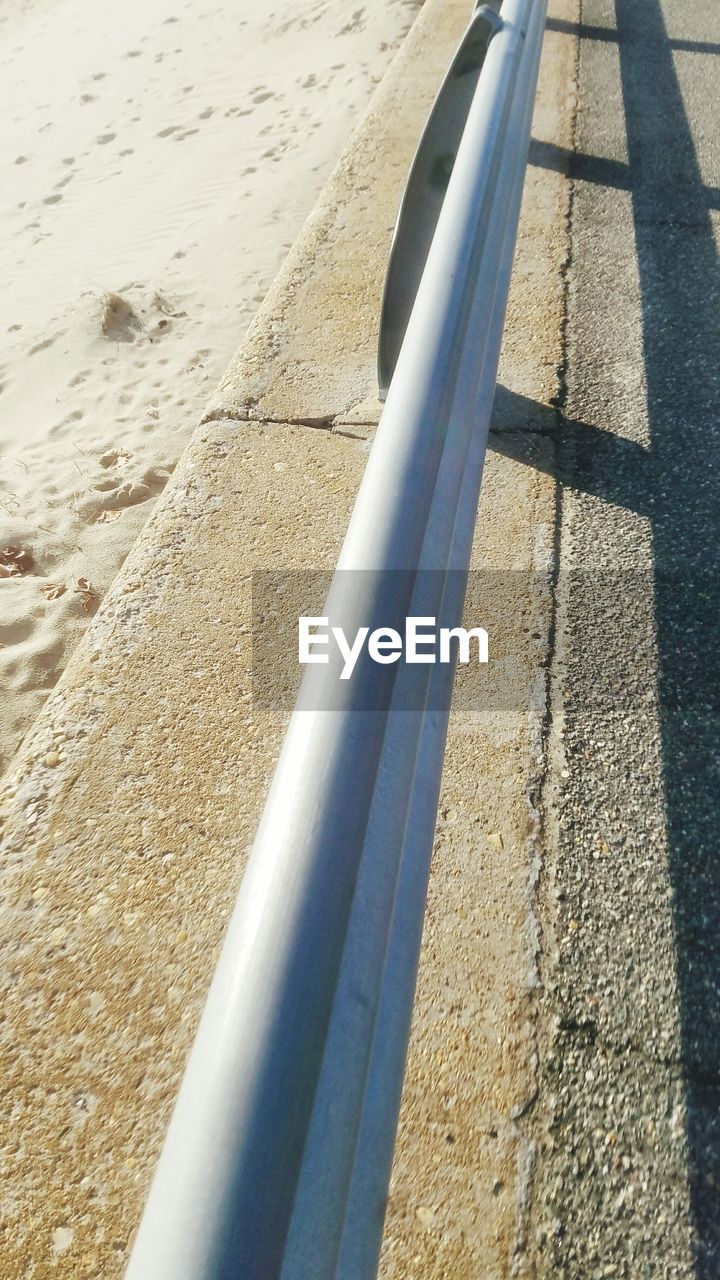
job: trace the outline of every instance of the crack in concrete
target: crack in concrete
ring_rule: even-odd
[[[201,420],[201,426],[217,422],[231,422],[242,424],[293,426],[302,426],[352,438],[358,438],[353,436],[351,431],[340,429],[352,427],[372,429],[377,427],[377,422],[373,420],[363,420],[351,423],[340,420],[334,416],[302,417],[291,417],[277,418],[269,416],[254,417],[244,413],[238,413],[227,410],[218,409],[208,412]]]

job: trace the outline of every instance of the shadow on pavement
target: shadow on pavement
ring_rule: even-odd
[[[655,571],[660,710],[670,869],[673,891],[683,1062],[687,1104],[690,1196],[696,1234],[696,1271],[701,1280],[716,1280],[720,1263],[720,854],[718,842],[720,687],[720,603],[715,589],[720,532],[720,404],[718,373],[720,346],[720,264],[698,159],[659,0],[615,0],[636,244],[642,298],[644,351],[651,458],[651,486],[639,475],[638,490],[655,497],[651,517]],[[672,590],[662,588],[669,570]]]
[[[658,656],[658,685],[670,875],[672,886],[684,1082],[687,1105],[690,1201],[695,1231],[696,1280],[719,1280],[720,1261],[720,565],[720,264],[709,210],[719,208],[718,190],[704,183],[673,55],[677,51],[720,55],[720,44],[668,39],[660,0],[616,0],[617,30],[549,21],[549,28],[618,44],[629,164],[565,152],[547,144],[533,143],[530,162],[568,172],[571,177],[630,191],[642,302],[643,347],[650,441],[648,449],[587,423],[563,421],[563,437],[572,439],[575,462],[567,483],[648,517],[652,532]],[[555,429],[556,414],[499,388],[496,415],[543,432]],[[500,430],[491,434],[491,448],[505,453],[511,446]],[[618,306],[623,307],[622,282],[617,280]]]

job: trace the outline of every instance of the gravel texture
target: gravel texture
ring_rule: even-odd
[[[702,0],[690,8],[673,0],[583,0],[567,310],[565,383],[560,399],[559,481],[563,488],[549,776],[545,794],[548,817],[543,902],[541,1089],[528,1129],[536,1141],[532,1239],[538,1277],[556,1280],[716,1278],[720,1275],[720,874],[717,855],[718,735],[720,704],[717,546],[720,505],[719,321],[717,83],[720,24],[715,4]]]

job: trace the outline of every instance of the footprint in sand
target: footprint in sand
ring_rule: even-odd
[[[138,505],[158,496],[168,482],[173,469],[172,465],[168,467],[155,466],[147,469],[140,481],[126,481],[121,483],[117,480],[106,480],[98,482],[94,487],[97,492],[107,495],[102,501],[100,509],[95,509],[94,521],[106,522],[108,517],[112,513],[119,515],[122,510]]]
[[[37,609],[30,615],[19,619],[7,625],[0,627],[0,646],[7,647],[20,644],[30,639],[33,635],[37,618],[41,611]]]
[[[104,335],[112,340],[119,342],[135,342],[137,333],[142,329],[142,324],[128,301],[116,293],[106,295],[104,300],[101,318],[101,328]]]
[[[108,495],[102,506],[101,511],[118,511],[141,503],[153,496],[150,486],[143,483],[103,481],[93,487],[98,491]]]
[[[103,453],[98,460],[101,466],[106,469],[112,466],[124,466],[130,461],[131,457],[130,453],[120,448],[112,448]]]
[[[349,34],[357,31],[359,32],[364,30],[363,16],[365,11],[364,9],[359,9],[354,12],[350,21],[340,30],[339,35]]]
[[[155,493],[159,492],[164,488],[171,476],[175,468],[175,463],[171,463],[166,465],[157,465],[149,468],[143,475],[143,483]]]
[[[48,349],[55,342],[58,335],[55,335],[36,344],[29,349],[29,354],[33,355]]]

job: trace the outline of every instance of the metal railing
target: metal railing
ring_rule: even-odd
[[[407,668],[400,665],[360,669],[332,711],[301,697],[293,714],[194,1044],[129,1264],[126,1280],[366,1280],[376,1274],[412,1009],[453,675],[450,665],[414,668],[412,680],[425,682],[420,700],[403,710]],[[366,618],[433,614],[456,626],[460,621],[500,349],[545,19],[546,0],[504,0],[499,19],[488,24],[489,40],[380,422],[324,612],[350,629]],[[384,682],[385,710],[372,709],[376,682]]]

